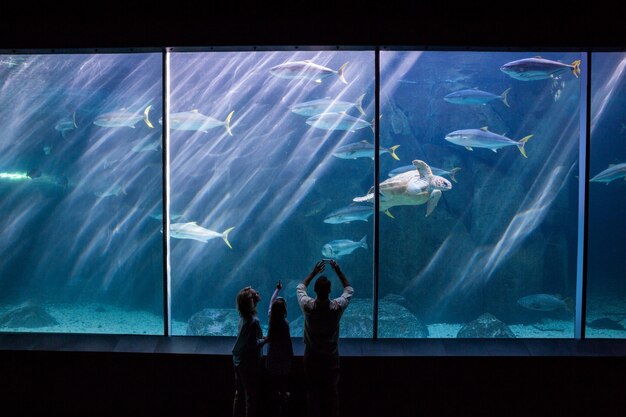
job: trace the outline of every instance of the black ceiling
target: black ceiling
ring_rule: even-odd
[[[101,48],[223,46],[355,45],[426,46],[434,48],[459,47],[479,48],[490,47],[534,48],[539,47],[592,48],[626,48],[626,4],[604,5],[605,1],[498,1],[407,1],[373,0],[376,4],[336,1],[332,2],[307,1],[257,2],[179,1],[172,3],[167,13],[160,10],[162,2],[145,2],[128,1],[119,5],[111,1],[99,5],[87,1],[70,6],[51,3],[45,7],[23,6],[12,0],[12,8],[18,6],[19,11],[4,10],[0,17],[0,49]]]

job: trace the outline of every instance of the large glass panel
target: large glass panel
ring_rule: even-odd
[[[162,250],[159,220],[155,220],[161,205],[161,134],[158,118],[161,108],[161,54],[67,54],[61,55],[0,55],[0,231],[0,331],[23,332],[163,334]]]
[[[381,156],[381,207],[394,217],[381,214],[380,289],[380,337],[484,337],[565,338],[574,336],[574,300],[576,276],[579,117],[580,81],[586,69],[580,66],[580,53],[548,53],[544,54],[489,52],[388,52],[381,52],[381,146],[401,145],[402,162]]]
[[[335,257],[357,292],[342,320],[341,336],[372,337],[372,206],[367,202],[356,204],[351,199],[373,185],[374,52],[350,51],[248,52],[172,53],[171,58],[171,246],[173,335],[236,335],[238,322],[235,298],[241,287],[252,286],[262,294],[262,300],[257,308],[262,324],[266,326],[268,305],[277,281],[282,280],[282,296],[286,298],[292,336],[303,335],[303,319],[295,297],[295,289],[320,259]],[[331,297],[338,296],[342,288],[331,267],[324,272],[332,281]],[[308,295],[315,296],[311,284]]]
[[[591,82],[591,129],[589,165],[588,235],[587,304],[586,336],[593,338],[626,338],[626,284],[624,271],[626,271],[626,242],[624,238],[625,223],[624,214],[626,207],[625,179],[626,173],[626,118],[624,114],[626,107],[626,53],[593,53],[592,58],[593,67]]]

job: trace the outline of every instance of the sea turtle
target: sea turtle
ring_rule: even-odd
[[[450,190],[452,186],[448,180],[440,176],[433,175],[431,169],[428,164],[421,160],[415,160],[412,162],[416,169],[399,174],[384,181],[379,185],[380,194],[379,207],[379,211],[384,211],[389,215],[388,210],[390,207],[403,205],[421,205],[427,203],[426,216],[430,215],[435,208],[442,195],[442,191]],[[353,198],[354,202],[374,202],[374,187],[372,187],[365,196]]]

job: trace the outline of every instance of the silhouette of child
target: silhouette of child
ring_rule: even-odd
[[[293,353],[289,322],[286,318],[287,314],[287,308],[285,298],[277,296],[282,288],[282,282],[279,280],[270,302],[270,306],[268,312],[269,319],[268,340],[268,349],[266,359],[266,366],[270,380],[274,410],[276,412],[271,415],[280,416],[285,414],[286,404],[290,394],[288,391],[288,378],[292,363]]]

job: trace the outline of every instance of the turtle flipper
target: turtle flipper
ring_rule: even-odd
[[[442,191],[440,190],[433,190],[430,195],[430,197],[427,203],[427,206],[426,217],[428,217],[436,207],[442,195]]]
[[[421,177],[426,178],[427,178],[433,175],[431,169],[428,164],[421,160],[415,160],[411,163],[415,166],[419,173]]]

